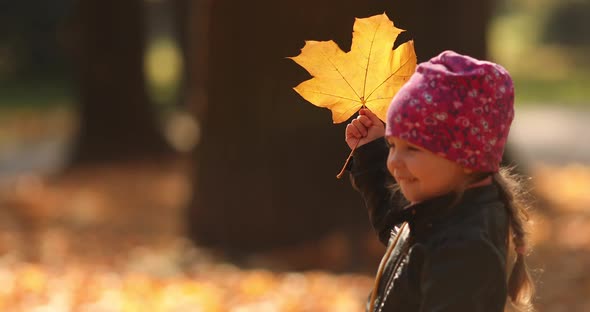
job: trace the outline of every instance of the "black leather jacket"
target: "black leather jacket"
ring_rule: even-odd
[[[370,220],[382,243],[387,245],[395,240],[400,224],[407,222],[409,230],[399,237],[400,241],[388,258],[384,257],[384,270],[378,286],[374,311],[415,312],[503,312],[507,296],[506,263],[508,219],[507,213],[494,184],[468,189],[458,204],[450,208],[455,196],[450,194],[408,206],[400,194],[392,194],[390,186],[394,181],[386,168],[387,148],[383,139],[379,139],[362,146],[355,151],[350,169],[353,186],[361,193],[369,213]]]

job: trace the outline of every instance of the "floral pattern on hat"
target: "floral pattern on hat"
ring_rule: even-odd
[[[501,66],[491,62],[478,60],[452,51],[445,51],[432,59],[419,65],[411,78],[400,90],[392,100],[387,115],[386,135],[398,137],[457,163],[469,169],[486,172],[498,172],[511,124],[514,117],[514,86],[509,73]]]

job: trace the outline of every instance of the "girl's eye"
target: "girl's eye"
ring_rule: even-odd
[[[408,146],[408,150],[411,151],[419,151],[421,150],[416,147],[412,146]]]

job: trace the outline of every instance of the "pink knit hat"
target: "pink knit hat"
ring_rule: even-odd
[[[502,156],[512,120],[514,116],[514,89],[512,80],[507,71],[499,65],[486,61],[482,61],[450,51],[446,51],[428,61],[420,64],[413,75],[393,99],[387,113],[386,135],[397,137],[419,146],[470,169],[485,172],[497,172]]]

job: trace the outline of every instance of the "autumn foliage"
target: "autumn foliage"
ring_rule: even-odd
[[[299,271],[274,269],[260,264],[244,266],[234,262],[216,250],[206,250],[192,245],[178,233],[174,235],[168,230],[178,227],[168,222],[181,220],[178,208],[182,197],[185,170],[166,168],[152,170],[133,168],[129,171],[102,168],[96,171],[85,172],[54,182],[29,177],[15,188],[1,187],[2,227],[0,234],[0,311],[21,312],[35,311],[94,312],[253,311],[362,311],[367,298],[382,249],[372,250],[376,257],[374,267],[361,274],[337,274],[333,272],[316,270]],[[564,167],[540,166],[533,168],[533,186],[544,198],[533,212],[533,249],[531,265],[539,290],[536,304],[540,311],[587,311],[590,279],[586,264],[590,262],[590,218],[586,212],[589,202],[590,168],[579,164]],[[34,221],[35,225],[15,233],[7,223],[11,220],[23,223]],[[41,254],[38,262],[25,259],[26,249],[35,249]],[[308,262],[323,262],[314,253],[305,253]],[[12,208],[30,210],[13,216],[7,214]],[[38,238],[32,241],[29,230],[34,230]]]
[[[392,98],[413,73],[416,67],[417,59],[412,41],[403,43],[393,51],[394,43],[397,37],[403,30],[396,28],[393,23],[385,14],[364,18],[357,18],[353,27],[353,36],[351,50],[345,54],[334,41],[307,41],[300,54],[291,59],[306,69],[314,77],[294,87],[296,91],[304,98],[316,106],[328,108],[332,111],[333,123],[339,123],[346,121],[364,105],[377,114],[380,119],[385,121],[386,112]]]

